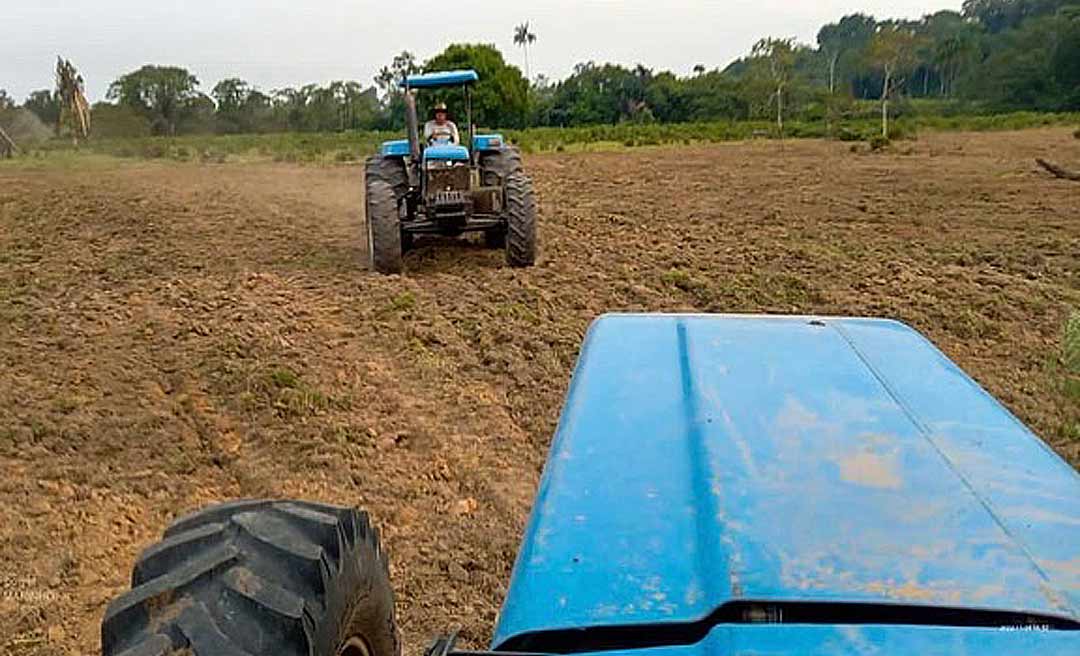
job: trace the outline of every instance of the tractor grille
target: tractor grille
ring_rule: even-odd
[[[433,200],[437,211],[441,211],[444,209],[463,209],[467,201],[467,197],[465,193],[461,191],[439,191],[435,193]]]
[[[466,191],[469,187],[470,168],[466,166],[457,165],[447,168],[432,168],[427,171],[427,179],[429,194],[434,195],[441,192],[452,191]]]
[[[444,226],[453,226],[457,228],[463,228],[472,212],[472,197],[465,192],[457,191],[443,191],[434,193],[431,204],[435,220]]]

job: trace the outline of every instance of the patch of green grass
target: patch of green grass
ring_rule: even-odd
[[[270,381],[277,387],[283,389],[295,389],[299,384],[299,378],[296,373],[286,368],[272,369],[269,374]]]
[[[1080,311],[1073,311],[1068,318],[1063,332],[1062,345],[1062,351],[1063,361],[1067,372],[1074,375],[1080,375]]]
[[[348,409],[351,405],[347,399],[337,399],[323,392],[307,382],[297,373],[288,367],[271,367],[248,379],[247,388],[241,396],[242,402],[250,411],[256,411],[269,409],[283,419],[290,419],[315,415],[333,409]]]
[[[1063,331],[1061,360],[1063,365],[1062,378],[1062,391],[1065,397],[1072,405],[1078,416],[1072,421],[1074,432],[1080,432],[1080,311],[1073,311],[1067,320]]]
[[[511,319],[525,321],[532,324],[540,324],[540,319],[539,315],[525,304],[517,301],[513,301],[498,305],[497,313],[501,316]]]
[[[688,271],[681,269],[673,268],[661,275],[661,281],[666,285],[674,287],[686,292],[692,293],[700,289],[704,286],[703,282],[693,277]]]
[[[406,312],[411,310],[415,307],[417,302],[414,294],[409,291],[404,291],[391,299],[390,305],[390,309],[397,312]]]
[[[1000,327],[977,310],[970,308],[964,308],[955,315],[949,317],[946,324],[952,333],[962,339],[990,339],[1000,336]]]
[[[804,310],[810,305],[821,301],[821,294],[803,278],[789,273],[768,273],[755,276],[754,286],[764,291],[770,302],[799,307]]]
[[[325,164],[350,162],[376,152],[383,141],[401,138],[401,131],[351,131],[332,133],[290,133],[219,135],[191,135],[170,137],[93,138],[75,151],[67,140],[52,140],[0,166],[15,166],[91,156],[200,162],[206,164],[258,159],[285,162]],[[759,135],[774,139],[780,136],[771,121],[749,120],[722,120],[673,124],[624,124],[565,127],[539,127],[500,131],[525,152],[590,152],[659,145],[684,145],[752,139]],[[914,137],[919,130],[958,131],[1014,130],[1033,127],[1075,125],[1080,119],[1080,113],[1015,112],[1004,114],[988,114],[980,106],[940,107],[914,101],[889,125],[894,139]],[[784,138],[827,138],[831,135],[843,141],[865,141],[881,131],[875,103],[861,103],[841,119],[828,122],[811,114],[785,123]]]

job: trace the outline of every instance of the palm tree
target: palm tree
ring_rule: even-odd
[[[526,78],[531,80],[531,75],[529,59],[529,46],[535,42],[537,37],[529,28],[529,22],[528,21],[516,27],[514,34],[514,44],[524,48],[525,53],[526,73]]]

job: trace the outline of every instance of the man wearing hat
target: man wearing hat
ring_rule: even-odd
[[[456,145],[460,143],[460,138],[457,126],[450,120],[446,104],[439,102],[433,109],[434,118],[426,123],[424,127],[424,139],[429,144],[451,144]]]

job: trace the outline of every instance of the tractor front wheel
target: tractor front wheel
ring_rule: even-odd
[[[366,218],[368,234],[368,246],[371,268],[383,274],[401,273],[402,269],[403,242],[396,199],[391,185],[381,180],[369,180],[366,185]]]
[[[535,263],[537,249],[536,210],[535,199],[531,181],[522,171],[514,171],[506,178],[505,195],[505,217],[506,221],[505,244],[507,263],[513,267],[528,267]]]
[[[102,656],[162,656],[181,653],[196,656],[237,656],[267,654],[283,656],[401,656],[386,558],[365,512],[303,501],[236,501],[213,506],[173,522],[161,542],[144,551],[133,568],[132,589],[109,604],[102,623]]]

